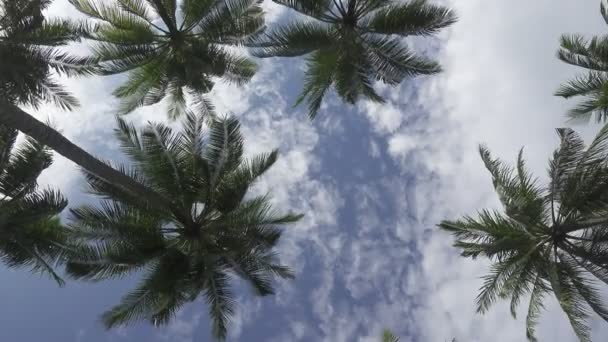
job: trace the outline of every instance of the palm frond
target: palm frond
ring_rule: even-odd
[[[399,41],[401,40],[391,37],[370,36],[363,36],[363,41],[366,46],[370,57],[370,65],[373,67],[377,74],[376,78],[388,84],[395,85],[400,83],[404,78],[420,75],[428,75],[438,73],[441,69],[438,63],[425,57],[417,55]]]
[[[359,45],[351,50],[349,54],[339,56],[336,66],[334,85],[339,96],[348,103],[355,104],[360,97],[364,97],[374,102],[383,103],[386,101],[373,89],[372,72],[369,71],[373,68],[367,56]]]
[[[218,44],[240,45],[252,37],[260,33],[264,28],[264,20],[263,11],[258,0],[228,0],[223,2],[217,2],[210,8],[208,13],[199,21],[197,29],[205,39]]]
[[[128,11],[123,10],[122,6],[112,6],[104,2],[93,0],[67,0],[79,11],[88,16],[110,24],[119,29],[128,30],[148,30],[148,23],[143,18]]]
[[[560,60],[569,64],[596,71],[608,71],[608,65],[606,62],[608,55],[608,36],[602,37],[595,37],[590,40],[585,39],[582,35],[573,34],[571,35],[563,35],[560,39],[560,49],[557,55]]]
[[[284,57],[299,56],[310,53],[314,51],[329,47],[336,42],[335,34],[330,27],[313,22],[295,21],[262,34],[247,43],[248,47],[252,48],[251,53],[257,57],[271,57],[280,56]]]
[[[369,32],[388,34],[395,34],[403,36],[416,35],[420,35],[425,36],[434,34],[456,22],[457,18],[454,12],[448,8],[442,6],[429,4],[426,0],[415,0],[402,4],[395,4],[383,7],[373,12],[363,25],[363,29]]]
[[[46,147],[40,144],[36,141],[28,137],[25,142],[15,149],[13,147],[17,131],[9,132],[4,144],[2,169],[0,171],[0,193],[14,199],[18,199],[36,189],[37,185],[37,179],[43,170],[49,167],[52,162],[52,152]]]
[[[315,51],[307,60],[307,70],[305,78],[304,88],[296,100],[296,105],[306,100],[309,110],[309,116],[312,120],[316,116],[321,106],[322,101],[327,91],[334,82],[338,60],[338,56],[335,52],[329,51]]]
[[[300,13],[308,16],[312,18],[320,18],[325,12],[329,10],[331,5],[331,1],[327,0],[273,0],[274,2],[279,4],[290,8]]]
[[[214,189],[218,184],[221,177],[225,174],[234,170],[240,164],[243,152],[243,139],[240,133],[240,123],[234,118],[225,118],[214,121],[210,126],[208,142],[205,148],[203,157],[207,162],[209,167],[211,178],[209,182]]]
[[[572,284],[561,264],[554,264],[549,270],[549,278],[552,289],[562,309],[566,314],[575,333],[581,342],[590,342],[590,328],[585,324],[585,320],[588,319],[589,315],[585,308],[581,305],[583,300]]]
[[[542,302],[544,295],[548,290],[544,284],[541,276],[537,275],[536,279],[533,284],[529,304],[526,320],[526,336],[530,342],[537,342],[535,335],[535,329],[538,323],[538,319],[540,314],[540,311],[544,309],[544,306]]]
[[[117,0],[121,9],[131,14],[139,17],[145,20],[150,23],[155,19],[153,15],[150,11],[149,7],[144,0]]]

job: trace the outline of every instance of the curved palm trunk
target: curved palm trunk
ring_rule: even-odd
[[[130,177],[114,169],[96,158],[66,138],[54,129],[43,123],[14,105],[6,103],[0,104],[0,122],[8,127],[18,130],[52,149],[61,155],[88,171],[107,181],[112,184],[117,185],[129,191],[149,200],[152,204],[166,208],[170,206],[168,201],[154,191],[136,181]]]

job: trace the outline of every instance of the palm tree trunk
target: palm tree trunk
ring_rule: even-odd
[[[29,114],[14,105],[5,102],[0,104],[0,123],[5,125],[10,128],[16,129],[38,141],[39,143],[44,144],[89,172],[103,179],[112,184],[127,190],[149,200],[153,204],[165,208],[170,208],[169,202],[159,194],[145,186],[139,183],[130,177],[116,170],[99,160],[70,141],[52,128],[39,121]]]

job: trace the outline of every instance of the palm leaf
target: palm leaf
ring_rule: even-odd
[[[434,34],[456,22],[457,18],[453,11],[445,7],[436,5],[431,5],[425,0],[416,0],[401,4],[389,5],[381,8],[371,14],[369,19],[362,25],[364,30],[375,33],[390,34],[395,34],[403,36],[414,35],[420,35],[425,36]]]

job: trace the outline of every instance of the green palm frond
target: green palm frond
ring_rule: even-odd
[[[264,28],[264,22],[263,11],[261,7],[257,6],[259,0],[227,0],[220,5],[216,5],[198,24],[197,31],[203,32],[210,41],[218,44],[239,45],[261,32]]]
[[[347,55],[340,55],[337,62],[335,76],[334,80],[336,91],[340,97],[344,99],[347,103],[355,104],[360,97],[366,97],[370,100],[376,102],[383,103],[384,99],[373,89],[373,76],[370,72],[372,65],[364,54],[364,52],[359,46],[355,49],[351,50],[351,53]]]
[[[241,162],[243,151],[243,140],[240,134],[240,124],[235,118],[227,118],[213,122],[210,128],[208,144],[203,157],[207,164],[209,169],[210,177],[209,183],[212,188],[216,187],[223,176],[234,171]]]
[[[299,56],[310,53],[323,47],[327,48],[336,43],[336,34],[329,26],[313,22],[306,22],[296,21],[286,25],[265,33],[249,43],[248,46],[252,47],[252,55],[259,57],[272,57],[276,56],[287,57]]]
[[[293,9],[306,16],[306,22],[297,18],[254,37],[246,43],[256,57],[289,57],[306,56],[307,60],[304,88],[295,104],[308,103],[310,117],[314,118],[321,106],[322,100],[328,89],[334,88],[340,98],[347,103],[354,104],[361,98],[380,103],[385,101],[374,88],[374,82],[378,81],[394,86],[413,76],[434,74],[441,70],[438,63],[423,56],[419,56],[402,44],[402,38],[411,35],[429,36],[436,33],[457,21],[453,11],[443,6],[429,4],[426,0],[410,0],[403,4],[386,1],[358,0],[333,1],[317,0],[273,0],[277,3]]]
[[[11,198],[19,198],[27,194],[36,188],[36,181],[41,172],[50,166],[52,162],[52,154],[48,149],[41,145],[31,138],[27,138],[25,142],[18,147],[13,149],[14,142],[17,135],[15,131],[7,130],[2,126],[2,136],[0,136],[0,144],[5,145],[2,154],[2,160],[0,168],[0,193]]]
[[[176,250],[169,250],[162,258],[150,265],[147,273],[136,289],[133,290],[121,299],[121,303],[103,314],[102,319],[107,328],[140,320],[148,320],[155,325],[166,323],[176,312],[177,304],[182,304],[187,301],[182,294],[180,283],[185,277],[185,273],[188,269],[188,261],[185,255]]]
[[[205,282],[205,296],[209,309],[209,315],[213,318],[212,333],[220,340],[224,340],[227,335],[227,331],[231,316],[235,313],[236,303],[232,298],[233,296],[228,284],[228,279],[224,273],[215,271],[214,267],[212,265]]]
[[[442,29],[447,27],[455,23],[457,19],[453,11],[447,8],[441,6],[429,4],[427,0],[417,0],[402,4],[393,4],[382,7],[371,14],[364,29],[374,33],[387,34],[395,34],[403,36],[416,35],[420,35],[425,36],[437,33]]]
[[[321,51],[317,51],[307,58],[307,72],[305,78],[304,88],[296,101],[296,105],[304,101],[308,102],[309,112],[309,116],[312,120],[316,115],[321,106],[323,97],[330,88],[334,81],[338,61],[338,57],[336,53],[331,51],[327,52]]]
[[[566,98],[575,97],[581,97],[577,105],[568,112],[570,119],[588,121],[595,115],[597,122],[604,122],[608,116],[608,85],[606,75],[608,71],[608,36],[595,36],[588,39],[579,34],[568,34],[562,36],[560,40],[560,48],[557,54],[558,58],[568,64],[590,70],[587,74],[578,76],[563,84],[554,95]],[[605,20],[607,17],[605,3],[602,1],[600,11]]]
[[[532,287],[526,320],[526,335],[530,342],[537,342],[535,335],[536,327],[538,323],[538,320],[540,313],[544,308],[543,302],[543,297],[545,293],[549,291],[549,290],[545,284],[543,278],[539,275],[537,275]]]
[[[227,212],[235,209],[240,204],[248,190],[255,180],[268,170],[276,161],[278,156],[278,151],[273,151],[272,153],[259,155],[248,161],[244,161],[237,169],[222,180],[217,189],[216,202],[220,211]]]
[[[85,174],[92,192],[104,199],[96,206],[84,206],[71,210],[71,222],[68,232],[72,247],[66,272],[73,278],[94,281],[123,277],[143,270],[145,274],[138,287],[124,296],[122,302],[102,315],[107,328],[146,320],[155,325],[167,324],[184,304],[203,296],[207,300],[215,339],[225,339],[236,305],[229,282],[231,276],[238,276],[251,285],[256,295],[264,296],[274,294],[274,280],[278,278],[292,279],[293,275],[289,268],[281,264],[275,250],[282,233],[281,227],[298,221],[302,215],[276,213],[268,196],[247,198],[248,189],[277,161],[277,151],[248,158],[243,158],[243,142],[238,121],[232,118],[212,119],[186,111],[182,130],[177,130],[161,124],[151,123],[141,130],[119,118],[116,133],[123,151],[132,161],[132,168],[120,167],[118,169],[152,190],[171,199],[166,208],[159,208],[94,175]]]
[[[602,301],[596,280],[608,285],[608,273],[604,270],[608,259],[608,198],[605,194],[608,183],[608,168],[605,162],[608,151],[608,125],[600,131],[590,145],[585,147],[583,140],[571,129],[557,129],[562,144],[554,153],[549,165],[550,184],[542,188],[527,170],[521,150],[514,168],[494,158],[484,146],[480,148],[482,159],[492,177],[495,189],[504,207],[504,214],[482,210],[477,218],[467,217],[454,221],[444,221],[438,226],[455,237],[454,247],[461,249],[461,256],[475,258],[483,255],[492,262],[490,272],[485,277],[477,299],[478,312],[485,313],[499,299],[510,299],[513,317],[521,301],[526,295],[530,295],[526,324],[526,335],[529,341],[536,341],[535,330],[546,293],[553,292],[570,322],[575,333],[581,341],[590,341],[590,329],[587,321],[595,314],[607,321],[608,309]]]
[[[385,37],[373,35],[363,36],[363,43],[367,50],[369,55],[369,60],[371,67],[375,69],[377,79],[385,83],[394,85],[398,84],[408,77],[420,75],[428,75],[437,73],[441,71],[440,66],[435,62],[425,57],[417,55],[408,48],[402,44],[400,40],[392,37]]]
[[[150,23],[155,20],[152,14],[150,9],[145,0],[118,0],[119,5],[121,9]]]

